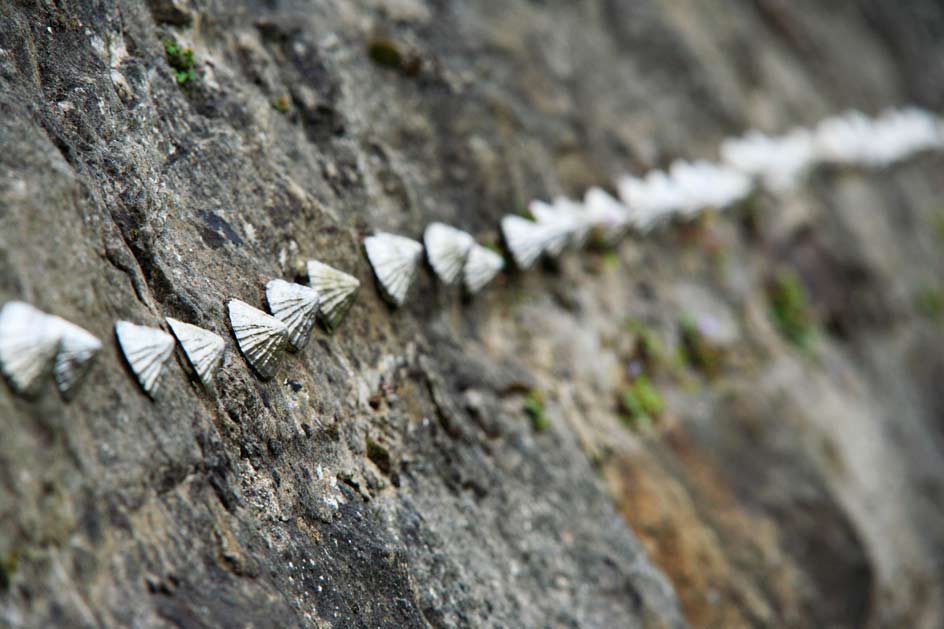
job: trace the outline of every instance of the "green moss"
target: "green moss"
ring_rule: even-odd
[[[916,293],[914,300],[914,304],[918,313],[930,320],[938,322],[944,321],[944,291],[938,288],[932,287],[924,287]]]
[[[391,68],[400,69],[403,65],[404,61],[404,57],[400,50],[399,46],[393,41],[387,38],[381,37],[377,37],[370,40],[368,44],[368,53],[371,59],[379,65]]]
[[[18,566],[18,553],[14,551],[5,556],[0,556],[0,593],[9,590],[13,575],[16,571]]]
[[[679,323],[679,330],[681,343],[680,353],[683,363],[713,378],[721,372],[722,354],[719,348],[710,342],[703,333],[694,317],[686,316]]]
[[[166,56],[168,63],[175,72],[175,78],[177,83],[182,87],[188,86],[196,82],[197,78],[195,69],[196,65],[193,49],[181,47],[176,41],[169,37],[164,37],[163,42]]]
[[[944,244],[944,210],[941,210],[935,219],[934,224],[934,232],[937,238],[940,243]]]
[[[603,259],[604,267],[611,269],[619,267],[620,263],[620,257],[618,252],[614,250],[610,250],[603,254]]]
[[[664,411],[665,403],[661,395],[646,375],[641,375],[622,391],[620,401],[622,413],[620,418],[632,429],[638,431],[645,431],[653,426],[658,416]]]
[[[635,356],[644,363],[649,370],[653,371],[667,365],[667,353],[656,331],[638,319],[628,318],[624,323],[626,329],[636,335],[636,339],[634,351]]]
[[[380,444],[369,437],[366,438],[366,452],[368,457],[378,468],[382,472],[389,475],[392,469],[392,461],[388,450]]]
[[[272,100],[272,105],[275,110],[281,113],[287,113],[291,108],[291,102],[289,97],[285,95],[276,98]]]
[[[768,297],[770,305],[770,314],[773,321],[783,336],[796,346],[806,350],[811,349],[815,338],[815,317],[809,302],[808,294],[796,273],[790,270],[785,270],[778,273],[768,288]]]
[[[550,427],[550,422],[546,415],[543,401],[543,397],[540,391],[532,390],[525,401],[523,409],[525,413],[529,418],[535,431],[541,432]]]

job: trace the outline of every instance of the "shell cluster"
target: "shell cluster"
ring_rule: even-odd
[[[48,314],[24,302],[12,301],[5,304],[0,312],[0,369],[15,391],[26,396],[37,395],[50,377],[54,379],[61,395],[68,400],[88,370],[93,360],[102,348],[101,342],[88,331],[60,317]]]
[[[625,175],[616,182],[618,198],[597,187],[587,190],[581,202],[560,196],[548,202],[535,200],[528,204],[529,217],[508,214],[501,219],[500,231],[511,259],[521,271],[532,267],[542,256],[557,257],[568,249],[581,248],[593,234],[597,241],[612,246],[631,231],[643,235],[672,219],[686,220],[708,208],[724,209],[746,199],[759,184],[775,194],[794,188],[817,163],[883,167],[921,151],[944,149],[944,123],[933,114],[913,107],[886,111],[874,119],[853,111],[823,120],[813,129],[796,129],[777,137],[753,130],[720,145],[720,162],[676,160],[667,170],[652,170],[643,176]],[[360,279],[313,259],[307,262],[308,286],[273,278],[264,286],[269,313],[237,299],[228,300],[227,307],[231,330],[242,355],[261,379],[273,378],[284,351],[303,351],[318,320],[329,334],[339,327],[359,294]],[[0,371],[16,394],[35,397],[49,379],[54,380],[62,397],[69,400],[103,346],[100,340],[82,327],[20,301],[11,301],[0,307]],[[363,240],[364,250],[382,296],[395,307],[405,304],[424,255],[436,277],[446,285],[460,284],[468,294],[478,293],[505,268],[505,257],[456,227],[434,221],[424,230],[422,243],[401,235],[379,232]],[[154,399],[169,360],[178,344],[185,364],[206,391],[213,391],[215,377],[224,361],[226,342],[220,335],[190,323],[166,317],[166,329],[117,321],[114,333],[131,372],[147,395]]]

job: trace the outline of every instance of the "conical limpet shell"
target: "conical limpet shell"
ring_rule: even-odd
[[[172,355],[175,343],[173,337],[162,330],[155,328],[133,324],[126,321],[117,321],[115,325],[115,331],[120,346],[128,364],[143,390],[153,399],[157,393],[164,367],[168,359]]]
[[[379,233],[365,239],[364,244],[368,259],[377,278],[382,294],[388,301],[397,306],[402,306],[406,299],[410,287],[415,277],[418,264],[423,252],[423,246],[418,242],[408,238],[388,233]]]
[[[329,332],[333,332],[340,324],[355,299],[360,286],[360,281],[355,277],[315,260],[308,260],[307,267],[310,287],[319,294],[319,317],[325,327]]]
[[[223,360],[225,351],[225,341],[221,336],[200,327],[167,316],[166,321],[181,347],[189,364],[205,389],[209,391],[213,390],[215,377]]]
[[[501,228],[505,243],[519,269],[525,270],[531,267],[544,251],[550,235],[547,227],[517,215],[506,215],[501,222]]]
[[[459,278],[471,248],[476,244],[472,236],[463,231],[442,223],[435,222],[428,225],[424,233],[424,241],[427,257],[433,269],[442,282],[446,284],[452,284]]]
[[[13,301],[5,304],[0,313],[0,367],[15,391],[25,395],[34,395],[53,370],[55,358],[60,348],[61,332],[51,317],[43,312],[24,302]]]
[[[61,338],[61,344],[55,360],[54,375],[57,386],[64,399],[70,399],[78,385],[90,368],[93,360],[102,348],[102,344],[100,340],[85,329],[58,316],[51,316],[52,324],[57,327]]]
[[[288,343],[288,328],[282,321],[239,300],[232,300],[227,304],[231,326],[241,352],[252,367],[264,379],[270,379],[274,374],[280,358]]]
[[[479,244],[475,244],[470,250],[463,271],[463,279],[466,290],[471,294],[477,293],[487,284],[504,268],[505,262],[503,256]]]
[[[598,229],[604,242],[609,245],[613,245],[623,237],[630,228],[632,221],[632,215],[629,208],[599,187],[592,187],[584,194],[584,204],[591,224]]]
[[[312,329],[318,314],[319,302],[319,293],[312,288],[278,279],[274,279],[266,284],[266,295],[270,310],[273,316],[285,323],[288,330],[289,340],[289,349],[296,351],[302,350],[307,344],[310,338]]]

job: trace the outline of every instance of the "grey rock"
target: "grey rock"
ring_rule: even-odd
[[[360,291],[341,327],[282,359],[276,378],[261,382],[235,351],[227,351],[211,397],[169,361],[156,402],[142,396],[110,340],[69,405],[51,392],[27,401],[0,384],[0,625],[16,627],[468,627],[666,627],[692,625],[940,627],[942,515],[940,328],[911,310],[911,293],[943,265],[932,228],[941,196],[940,159],[932,156],[877,175],[822,172],[795,199],[815,226],[777,226],[778,199],[761,199],[758,215],[737,214],[625,243],[611,261],[565,253],[550,267],[513,275],[467,304],[419,271],[408,303],[394,311],[373,291]],[[885,10],[876,2],[729,3],[583,2],[286,1],[116,0],[46,3],[0,2],[0,302],[23,300],[109,339],[115,320],[156,321],[168,316],[217,331],[230,330],[224,304],[234,294],[259,305],[269,277],[291,277],[296,260],[319,258],[363,281],[372,274],[359,243],[376,231],[417,234],[432,220],[457,226],[483,242],[498,242],[500,217],[521,211],[531,198],[579,197],[630,167],[637,171],[682,159],[713,158],[720,139],[755,125],[778,133],[854,105],[870,112],[909,101],[941,107],[940,46],[932,42],[944,19],[933,0]],[[657,379],[670,408],[650,436],[622,426],[615,401],[623,390],[627,315],[674,328],[679,302],[711,305],[734,320],[732,341],[755,361],[710,385]],[[789,346],[768,323],[762,283],[776,261],[800,269],[824,324],[816,362]],[[521,407],[539,390],[548,427],[536,432]],[[874,231],[860,226],[863,198],[888,225]],[[715,264],[719,243],[738,279]],[[690,298],[693,282],[710,294]]]

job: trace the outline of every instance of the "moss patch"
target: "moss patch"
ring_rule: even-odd
[[[939,243],[944,244],[944,210],[938,211],[938,213],[934,221],[934,232]]]
[[[375,37],[368,42],[368,54],[372,61],[377,64],[386,67],[398,69],[402,66],[404,59],[399,47],[393,40],[383,37]]]
[[[798,347],[807,350],[811,349],[815,339],[815,317],[809,302],[808,294],[796,273],[790,270],[785,270],[778,273],[768,287],[768,297],[770,305],[770,314],[773,321],[783,336],[789,341]]]
[[[523,410],[530,420],[535,431],[541,432],[550,427],[550,422],[545,412],[543,398],[543,396],[540,391],[532,390],[529,394],[524,403]]]
[[[14,551],[5,556],[0,556],[0,592],[8,591],[11,583],[13,574],[16,572],[18,565],[18,554]]]
[[[272,100],[272,105],[275,110],[281,113],[287,113],[291,108],[291,102],[290,98],[286,94],[281,96],[277,97]]]
[[[664,410],[665,406],[664,399],[646,375],[641,375],[622,391],[620,398],[621,418],[626,425],[635,431],[639,432],[651,429],[660,415]]]
[[[637,336],[633,352],[635,358],[641,361],[649,371],[655,371],[667,365],[669,361],[666,350],[655,330],[640,320],[630,318],[624,321],[624,327]]]
[[[166,59],[175,73],[175,79],[178,85],[182,87],[188,87],[197,81],[196,69],[196,64],[193,50],[189,48],[184,48],[178,44],[175,40],[169,37],[165,37],[163,41]]]
[[[914,304],[916,309],[919,314],[928,319],[937,322],[944,321],[944,291],[934,287],[924,287],[917,292],[914,298]]]
[[[680,351],[684,363],[711,378],[717,377],[721,370],[723,353],[719,347],[709,341],[705,336],[694,317],[686,316],[679,323],[679,331],[681,344]]]
[[[368,437],[366,440],[366,450],[367,456],[384,474],[389,475],[392,469],[392,460],[389,451],[379,443]]]

